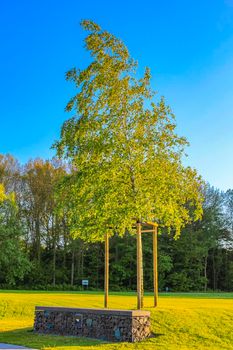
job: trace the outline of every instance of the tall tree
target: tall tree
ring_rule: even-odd
[[[51,161],[43,161],[41,158],[27,163],[24,170],[23,181],[24,185],[22,205],[22,210],[26,219],[32,243],[32,254],[39,267],[40,265],[42,246],[46,246],[52,253],[52,282],[54,286],[56,282],[56,258],[57,246],[59,242],[63,224],[62,219],[59,219],[56,211],[55,188],[59,180],[64,174],[64,169],[63,165],[55,160]]]
[[[226,219],[226,223],[228,227],[229,236],[226,239],[224,243],[229,249],[233,249],[233,191],[232,189],[228,189],[225,194],[224,197],[224,204]]]
[[[194,169],[183,166],[181,161],[187,140],[175,133],[175,117],[163,98],[156,103],[153,100],[154,94],[150,87],[150,72],[147,67],[142,79],[137,79],[136,70],[137,64],[130,56],[128,50],[121,40],[103,30],[96,24],[90,21],[82,21],[82,27],[89,32],[85,40],[86,48],[94,59],[85,70],[80,70],[75,68],[66,73],[67,80],[74,82],[78,90],[76,95],[67,104],[66,110],[75,112],[75,116],[66,121],[62,128],[60,140],[55,144],[58,155],[69,159],[76,171],[65,188],[69,194],[67,195],[70,221],[73,234],[89,241],[104,240],[105,235],[111,236],[115,230],[122,236],[126,231],[135,233],[134,224],[146,221],[157,221],[161,226],[174,227],[178,236],[185,223],[198,219],[202,212],[202,197],[200,192],[201,180]],[[141,257],[141,235],[138,240],[139,248],[139,256]]]
[[[12,156],[12,155],[8,154],[4,155],[0,153],[0,181],[4,186],[7,193],[15,192],[16,198],[18,194],[20,189],[20,165],[17,159]]]
[[[18,209],[15,201],[15,197],[13,193],[6,195],[3,184],[0,184],[0,277],[0,283],[6,283],[11,286],[15,284],[17,280],[22,280],[26,272],[30,271],[30,264],[26,253],[23,246],[23,232],[21,223],[18,216]]]

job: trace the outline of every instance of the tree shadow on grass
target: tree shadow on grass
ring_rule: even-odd
[[[9,331],[5,331],[0,333],[0,342],[13,344],[28,347],[35,348],[39,349],[45,347],[51,347],[74,346],[78,346],[82,347],[91,346],[98,346],[101,344],[106,344],[106,342],[99,340],[87,338],[79,337],[67,336],[51,335],[47,335],[34,333],[32,328],[20,328],[22,329],[17,329]]]
[[[145,340],[139,343],[118,343],[106,342],[106,341],[88,338],[71,336],[48,335],[35,333],[32,328],[22,328],[9,331],[1,332],[0,335],[0,343],[6,343],[18,345],[36,349],[48,348],[57,347],[67,347],[70,349],[72,347],[80,347],[80,349],[86,347],[91,349],[95,348],[113,349],[117,349],[121,344],[126,349],[138,348],[139,345],[142,349],[147,345],[157,338],[165,334],[156,334],[152,333],[148,340]]]
[[[153,338],[157,338],[165,335],[166,334],[159,333],[155,333],[151,332],[151,334],[149,338],[149,339]]]

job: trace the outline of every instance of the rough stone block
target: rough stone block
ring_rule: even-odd
[[[50,307],[36,306],[35,312],[34,331],[38,333],[79,336],[87,337],[116,342],[124,341],[129,342],[134,342],[142,340],[150,336],[150,312],[138,310],[125,310],[76,308]]]

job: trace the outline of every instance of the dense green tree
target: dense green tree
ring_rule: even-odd
[[[5,195],[4,188],[0,183],[0,277],[0,283],[3,283],[11,285],[15,285],[17,280],[22,280],[26,272],[30,271],[30,264],[25,251],[24,250],[23,236],[23,232],[20,220],[19,221],[17,206],[15,202],[14,194]]]
[[[182,165],[182,156],[187,143],[186,139],[177,135],[176,130],[175,117],[163,98],[156,103],[153,98],[154,94],[150,86],[150,72],[147,67],[142,78],[138,80],[136,72],[137,64],[130,56],[128,50],[121,40],[103,30],[96,24],[90,21],[82,21],[82,27],[89,32],[85,40],[85,45],[93,60],[86,69],[80,70],[74,68],[67,73],[66,78],[75,84],[78,93],[67,104],[66,111],[74,111],[75,115],[64,123],[59,141],[55,145],[58,155],[71,161],[74,171],[69,184],[65,180],[62,195],[66,194],[70,227],[73,234],[87,241],[103,241],[106,234],[112,235],[114,231],[120,235],[133,231],[132,227],[139,222],[159,222],[160,226],[175,227],[177,237],[186,222],[200,218],[202,211],[201,180],[194,169]],[[138,234],[138,252],[139,276],[141,276],[142,266],[141,235]]]
[[[180,290],[185,291],[196,290],[205,291],[209,288],[217,289],[218,275],[222,265],[222,247],[223,238],[227,236],[226,226],[223,209],[223,201],[222,194],[217,190],[210,186],[206,186],[203,194],[205,199],[203,205],[203,215],[202,219],[185,227],[182,231],[180,238],[174,242],[165,237],[160,244],[163,251],[167,252],[171,258],[173,263],[173,267],[167,279],[168,286],[173,290]]]
[[[201,196],[200,191],[201,181],[194,170],[182,166],[181,159],[186,140],[176,134],[174,116],[169,108],[162,99],[156,105],[152,99],[153,94],[150,88],[150,73],[148,68],[141,79],[136,79],[135,70],[137,65],[131,58],[125,45],[118,39],[90,21],[82,21],[82,27],[91,32],[85,39],[86,47],[93,59],[92,63],[84,70],[73,69],[67,73],[67,79],[74,82],[79,91],[66,107],[68,111],[74,110],[75,116],[65,122],[62,128],[60,141],[56,143],[58,155],[69,159],[76,170],[73,181],[70,187],[66,187],[69,191],[68,201],[74,204],[70,208],[70,217],[72,221],[72,228],[75,233],[88,240],[103,239],[106,229],[110,226],[116,229],[119,234],[132,231],[132,224],[139,220],[159,220],[163,225],[175,227],[178,232],[183,225],[192,218],[199,219],[201,212]]]

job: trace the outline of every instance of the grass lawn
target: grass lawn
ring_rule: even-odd
[[[145,308],[151,312],[152,331],[156,336],[138,344],[121,343],[117,344],[81,338],[69,337],[47,336],[33,334],[32,330],[34,309],[35,305],[86,307],[99,308],[103,306],[103,296],[99,293],[59,292],[0,291],[0,342],[4,342],[33,347],[39,349],[49,349],[53,348],[66,350],[97,349],[107,350],[120,349],[162,349],[166,350],[175,349],[206,349],[210,350],[221,349],[233,349],[233,293],[205,294],[198,293],[194,294],[160,294],[159,307],[155,309],[151,308],[153,297],[149,294],[145,296]],[[109,308],[135,309],[136,303],[136,296],[132,293],[113,293],[109,299]]]

